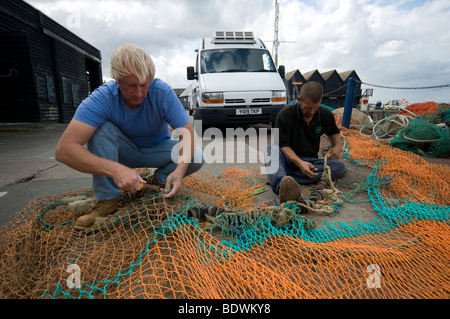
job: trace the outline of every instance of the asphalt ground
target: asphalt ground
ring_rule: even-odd
[[[67,124],[48,124],[36,123],[0,124],[0,226],[8,223],[13,220],[26,205],[35,199],[48,195],[53,195],[87,188],[92,186],[92,179],[90,175],[78,172],[55,160],[54,155],[55,147]],[[264,172],[263,151],[272,138],[270,129],[262,125],[244,129],[246,135],[232,134],[238,132],[223,129],[208,138],[207,130],[204,135],[197,134],[195,143],[204,150],[206,162],[202,170],[213,176],[217,176],[228,167],[232,166],[246,170],[252,169]],[[331,217],[310,213],[304,216],[316,220],[316,227],[321,229],[323,222],[349,222],[354,221],[371,222],[377,214],[373,209],[367,194],[361,193],[356,197],[357,203],[344,202],[335,216]],[[343,155],[341,157],[347,168],[346,175],[335,184],[340,189],[352,189],[355,184],[366,180],[372,169],[364,166],[357,166]],[[255,202],[264,202],[276,199],[277,195],[273,193],[267,184],[268,191],[255,196]],[[450,165],[450,159],[428,159],[432,163]]]

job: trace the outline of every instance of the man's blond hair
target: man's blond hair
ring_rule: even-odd
[[[111,59],[111,77],[117,81],[118,81],[124,77],[131,75],[135,75],[141,84],[145,83],[145,82],[149,77],[151,83],[155,77],[155,67],[152,59],[143,49],[134,44],[125,44],[116,48]]]

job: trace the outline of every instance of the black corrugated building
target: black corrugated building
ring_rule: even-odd
[[[23,1],[0,0],[0,122],[44,122],[48,123],[69,122],[79,104],[89,93],[102,84],[101,59],[100,51],[83,40],[64,27]]]
[[[361,96],[361,81],[357,73],[353,70],[338,73],[336,70],[332,70],[320,73],[318,70],[313,70],[308,72],[302,73],[298,69],[286,73],[286,85],[288,93],[288,100],[289,102],[295,99],[299,94],[302,84],[311,81],[319,82],[323,87],[324,95],[322,103],[333,108],[344,107],[347,89],[348,80],[353,77],[357,80],[355,91],[355,96],[353,106],[356,107],[360,100]]]
[[[289,102],[296,98],[299,94],[301,86],[307,81],[305,79],[298,69],[286,73],[285,78],[288,95],[288,102]]]
[[[339,74],[336,70],[332,70],[325,72],[321,73],[322,76],[325,82],[324,87],[324,92],[323,103],[329,106],[336,108],[343,107],[345,103],[346,86],[344,86],[344,82]]]

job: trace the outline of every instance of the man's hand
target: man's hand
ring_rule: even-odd
[[[176,169],[175,171],[168,175],[167,180],[164,191],[165,191],[164,197],[166,198],[170,198],[174,196],[178,191],[181,187],[184,174],[178,174]]]
[[[301,160],[290,147],[284,147],[280,150],[282,150],[287,159],[299,167],[299,168],[302,173],[310,178],[313,178],[319,175],[315,172],[319,170],[314,166],[314,165],[308,162]]]
[[[302,161],[299,163],[299,167],[301,171],[301,172],[310,178],[313,178],[319,175],[315,172],[319,170],[314,166],[314,165],[308,162]]]
[[[129,192],[136,192],[141,190],[141,183],[145,183],[145,182],[136,170],[127,167],[119,164],[116,170],[113,178],[115,183],[121,190]]]
[[[340,158],[341,148],[340,146],[334,146],[327,152],[328,156],[328,158],[333,159],[338,159]]]

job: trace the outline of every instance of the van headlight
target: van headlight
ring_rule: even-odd
[[[202,99],[203,103],[210,104],[222,104],[224,103],[223,92],[213,92],[211,93],[203,93],[202,95]]]
[[[272,91],[272,102],[286,102],[287,98],[286,97],[286,91]]]

